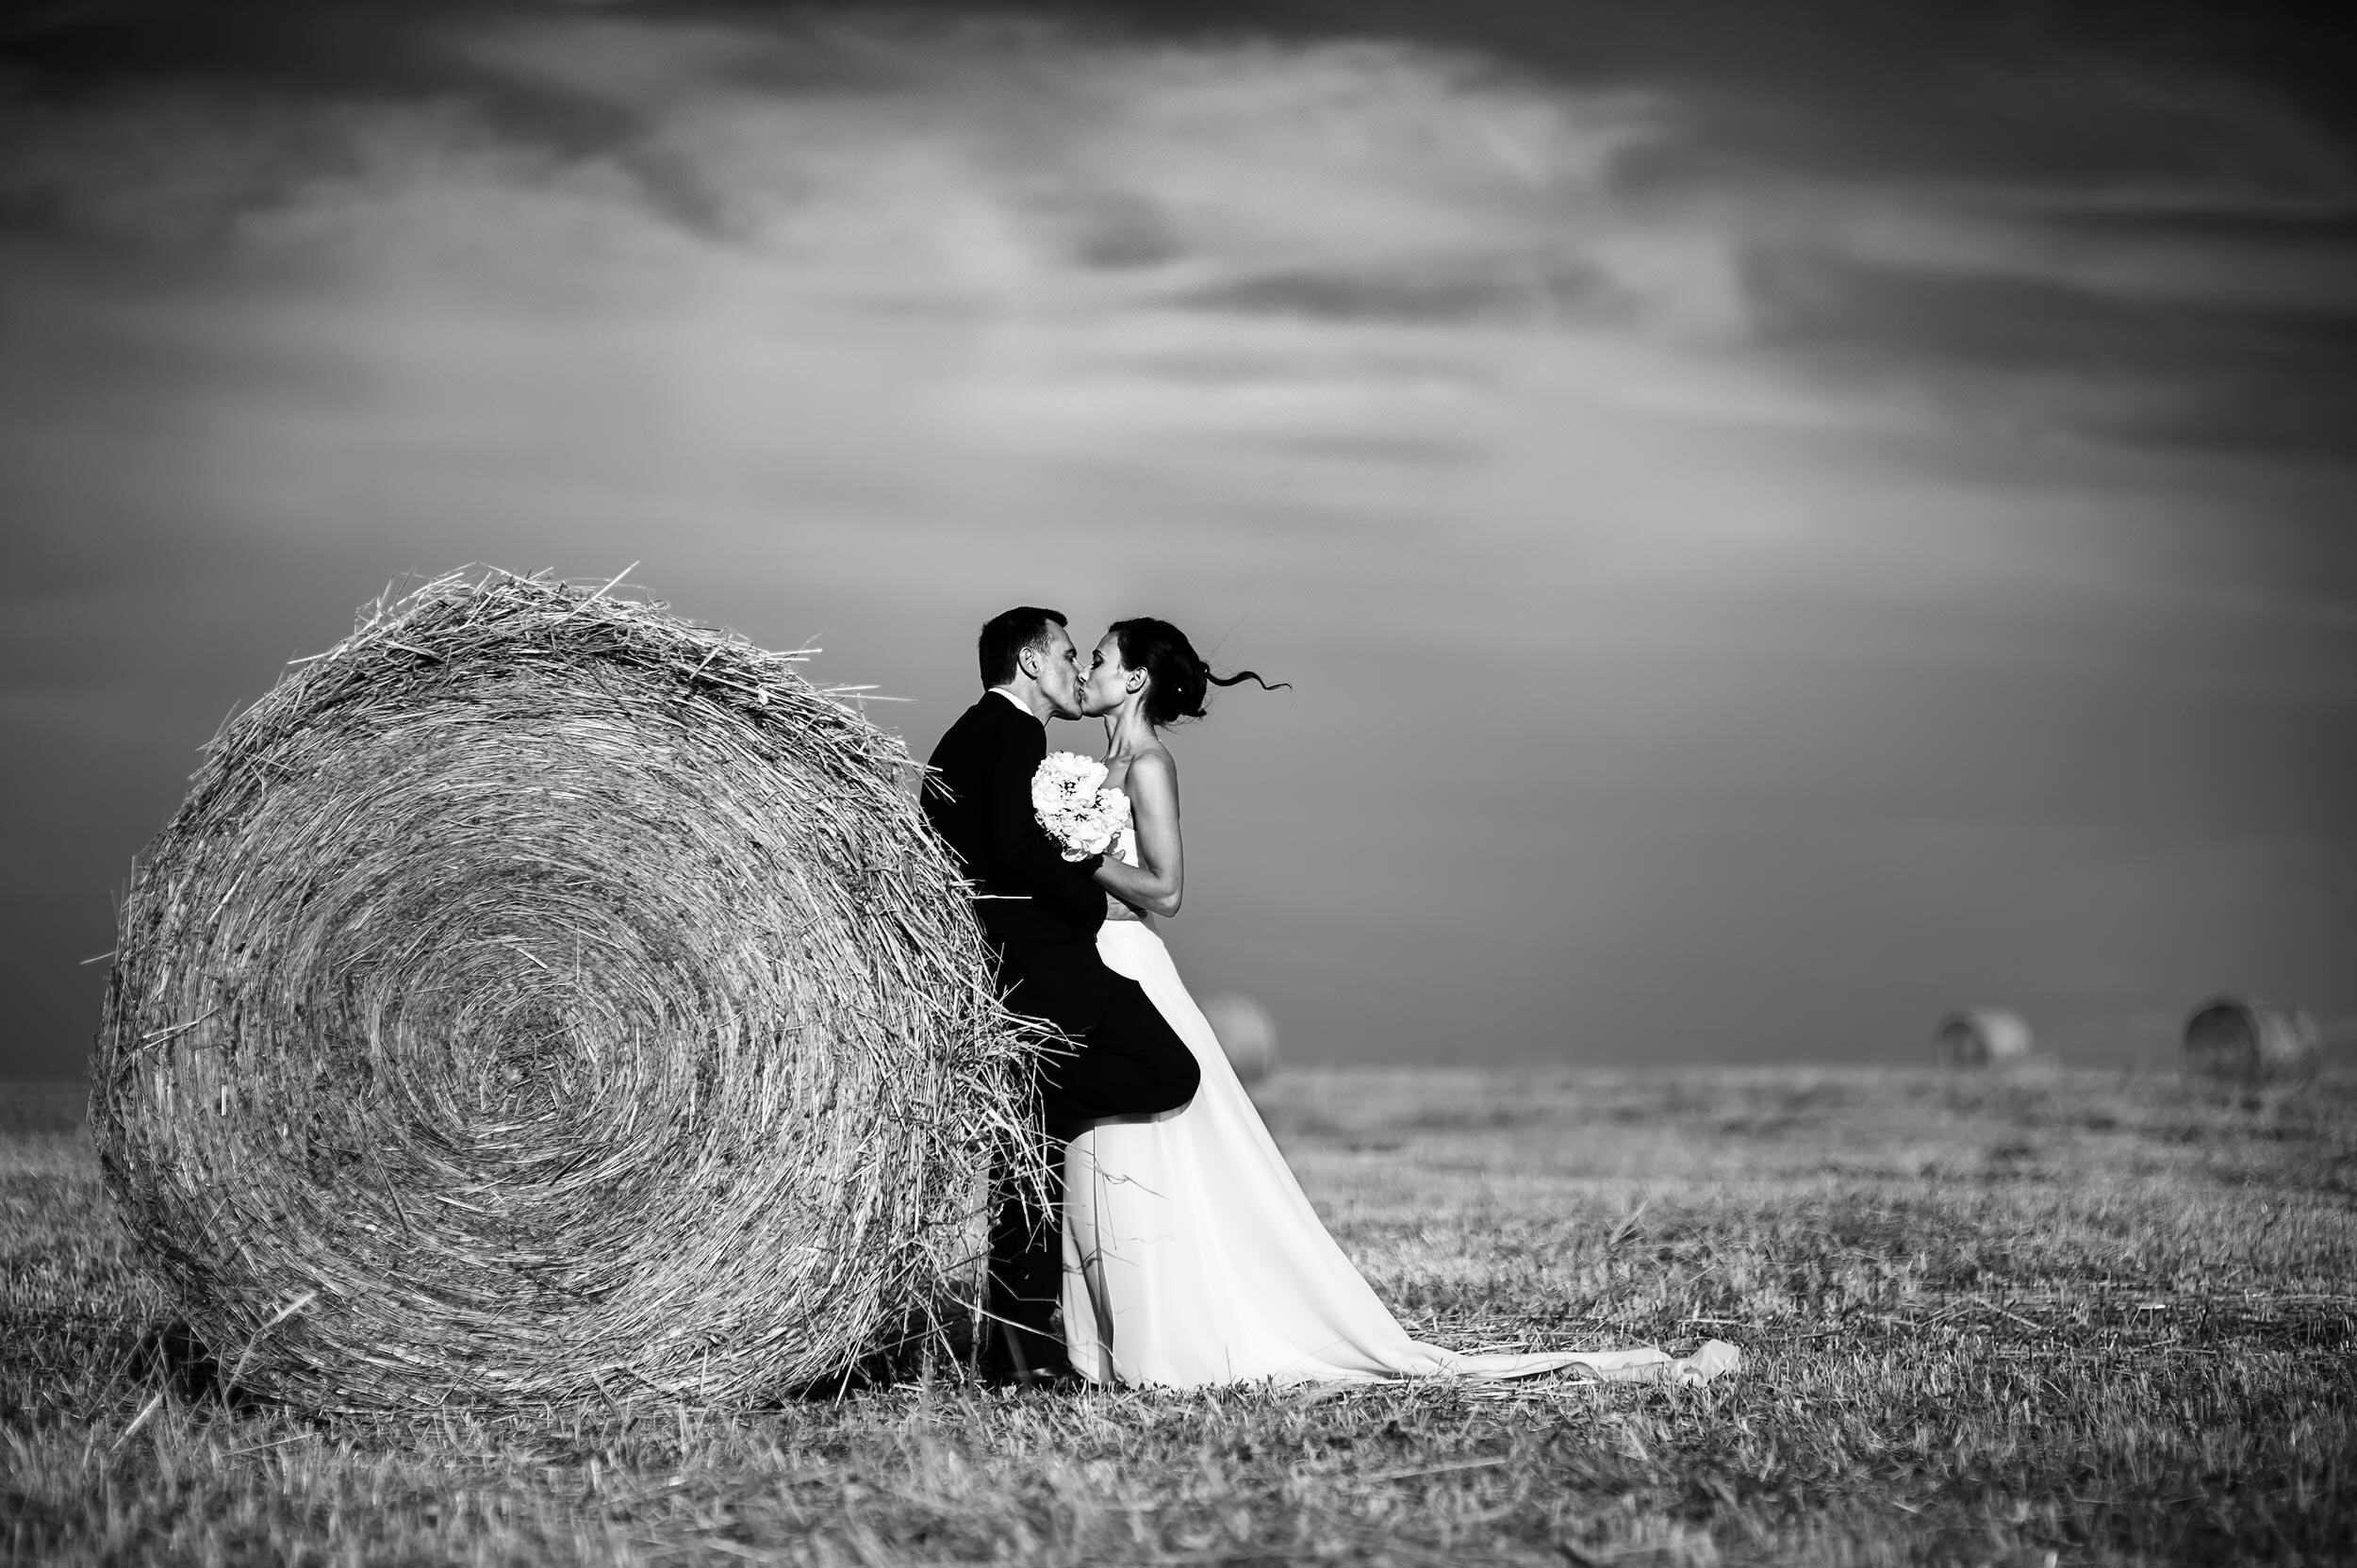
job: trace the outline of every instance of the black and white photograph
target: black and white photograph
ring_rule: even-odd
[[[1959,0],[25,0],[0,8],[0,1561],[73,1568],[718,1565],[2332,1565],[2357,1560],[2357,20],[2281,3]]]

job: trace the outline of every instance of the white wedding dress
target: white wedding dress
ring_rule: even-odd
[[[1188,1106],[1162,1116],[1096,1124],[1071,1140],[1066,1154],[1062,1308],[1070,1364],[1090,1382],[1185,1387],[1268,1380],[1288,1383],[1431,1377],[1515,1378],[1568,1370],[1606,1379],[1699,1382],[1735,1366],[1736,1349],[1715,1340],[1683,1362],[1652,1348],[1592,1353],[1462,1354],[1410,1339],[1328,1234],[1270,1135],[1148,920],[1113,917],[1099,931],[1098,950],[1109,967],[1138,982],[1199,1063],[1201,1086]],[[1126,831],[1118,852],[1132,865],[1136,855]]]

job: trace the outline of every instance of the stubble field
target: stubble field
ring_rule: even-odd
[[[995,1394],[946,1376],[735,1415],[667,1406],[334,1425],[193,1395],[138,1354],[161,1309],[119,1244],[72,1094],[0,1089],[0,1560],[43,1563],[1763,1562],[2210,1563],[2357,1561],[2357,1081],[2242,1095],[2150,1078],[2076,1072],[2026,1081],[1793,1068],[1657,1074],[1328,1071],[1282,1075],[1261,1096],[1272,1124],[1340,1239],[1411,1328],[1458,1347],[1740,1345],[1745,1371],[1702,1390],[1575,1383],[1159,1394]]]

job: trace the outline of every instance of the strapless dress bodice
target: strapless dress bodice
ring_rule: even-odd
[[[1139,865],[1133,826],[1124,825],[1112,851],[1113,857],[1133,867]],[[1146,921],[1148,916],[1108,892],[1105,918],[1109,920]]]

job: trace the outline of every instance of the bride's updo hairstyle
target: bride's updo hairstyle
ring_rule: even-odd
[[[1110,629],[1117,643],[1124,669],[1144,670],[1150,681],[1144,701],[1144,715],[1157,728],[1205,716],[1209,685],[1230,686],[1249,679],[1265,690],[1290,688],[1290,683],[1269,683],[1254,670],[1241,670],[1227,676],[1214,674],[1178,627],[1154,618],[1136,618],[1114,622]]]

